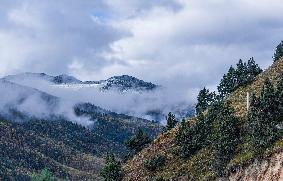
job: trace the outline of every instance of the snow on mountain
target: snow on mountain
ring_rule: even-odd
[[[146,91],[150,91],[156,89],[158,86],[150,82],[146,82],[142,80],[136,78],[132,76],[126,75],[118,76],[114,76],[106,80],[94,81],[82,81],[72,76],[71,76],[64,74],[56,76],[51,76],[44,73],[23,73],[21,74],[5,76],[3,79],[14,82],[20,83],[24,83],[26,81],[37,81],[44,80],[54,84],[53,86],[57,86],[63,88],[69,88],[78,89],[88,87],[97,87],[102,91],[113,90],[122,92],[131,91],[135,91],[139,92]]]
[[[100,84],[104,86],[100,87],[102,88],[102,90],[116,89],[123,92],[128,90],[145,91],[150,91],[156,89],[158,86],[150,82],[146,82],[142,80],[140,80],[132,76],[127,75],[124,75],[120,76],[115,76],[103,81],[100,81]]]
[[[58,84],[79,84],[83,82],[79,80],[72,76],[66,75],[67,74],[63,74],[61,75],[55,76],[52,81],[53,83]]]
[[[44,73],[35,73],[27,72],[25,73],[13,75],[9,75],[3,78],[5,80],[7,80],[13,82],[21,80],[42,80],[51,81],[55,78],[52,76],[48,75]]]
[[[83,102],[87,102],[111,111],[115,112],[157,121],[165,121],[165,116],[170,112],[175,113],[177,117],[189,116],[193,114],[194,110],[193,106],[187,102],[184,102],[184,95],[178,94],[172,94],[170,90],[155,84],[138,79],[129,75],[115,76],[105,80],[95,81],[84,81],[79,80],[74,77],[66,75],[52,76],[41,73],[25,73],[16,75],[3,77],[4,79],[18,84],[34,88],[63,99],[78,103]]]

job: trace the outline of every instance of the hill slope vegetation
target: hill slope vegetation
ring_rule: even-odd
[[[249,177],[244,174],[246,169],[254,169],[252,173],[259,174],[261,168],[268,168],[267,173],[275,173],[271,171],[272,167],[264,166],[269,163],[264,160],[268,159],[273,160],[273,164],[278,165],[273,157],[276,152],[281,152],[282,148],[281,113],[278,113],[279,117],[274,118],[275,113],[268,116],[271,106],[274,112],[278,110],[280,106],[275,105],[277,100],[271,97],[277,97],[276,92],[281,92],[281,86],[278,82],[282,81],[283,65],[283,59],[281,58],[275,62],[267,69],[258,75],[251,81],[243,85],[239,86],[225,97],[211,106],[195,118],[184,121],[175,128],[159,136],[152,143],[124,165],[125,175],[125,180],[219,180],[236,179],[248,178],[248,180],[261,180],[257,176],[253,177]],[[256,106],[255,100],[263,102],[260,110],[268,110],[258,114],[254,115]],[[251,108],[247,112],[246,99],[248,91],[251,96]],[[148,169],[148,162],[158,167],[154,169]],[[153,162],[157,158],[164,157],[163,162]],[[262,165],[255,168],[252,164],[256,165],[262,162]],[[258,127],[258,123],[266,126],[262,128]],[[257,123],[254,118],[261,120]],[[184,144],[179,144],[178,139]],[[269,91],[273,91],[273,93],[269,95]],[[265,169],[263,169],[261,175],[263,175]],[[180,134],[183,130],[185,134]],[[255,145],[259,139],[259,144]],[[267,102],[273,100],[270,104]],[[256,128],[256,132],[252,131]],[[255,169],[258,169],[256,173]]]

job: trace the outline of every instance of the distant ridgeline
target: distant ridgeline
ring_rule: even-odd
[[[81,84],[90,85],[94,84],[100,87],[100,90],[104,91],[114,89],[122,92],[131,90],[138,91],[150,91],[156,89],[158,86],[150,82],[146,82],[142,80],[136,78],[132,76],[126,75],[118,76],[114,76],[106,80],[94,81],[83,81],[79,80],[74,77],[66,75],[62,74],[64,75],[55,76],[51,81],[56,84]]]
[[[205,88],[200,91],[198,97],[198,102],[196,106],[196,117],[189,120],[183,120],[177,127],[162,134],[146,148],[125,164],[124,168],[125,174],[125,180],[180,180],[184,181],[191,180],[232,180],[228,177],[234,176],[234,180],[241,180],[241,176],[247,172],[253,172],[253,175],[248,178],[259,178],[257,175],[261,169],[265,170],[267,161],[262,163],[262,167],[259,166],[260,162],[276,152],[282,152],[283,128],[282,130],[283,110],[283,41],[277,47],[274,56],[274,63],[267,70],[262,71],[252,58],[245,63],[241,60],[237,63],[236,68],[231,67],[223,77],[218,87],[218,93],[212,92]],[[239,172],[238,171],[253,163],[258,166],[251,170]],[[250,100],[250,106],[248,110],[246,108],[246,95],[249,91],[251,95]],[[282,166],[276,170],[272,171],[271,176],[278,177],[280,171]],[[279,166],[282,163],[274,163]],[[238,175],[233,175],[236,171]]]
[[[146,82],[142,80],[136,78],[132,76],[127,75],[115,76],[109,78],[105,80],[93,81],[82,81],[72,76],[71,76],[64,74],[55,76],[51,76],[44,73],[30,73],[29,72],[25,73],[16,75],[10,75],[3,78],[4,80],[11,81],[19,80],[24,79],[28,80],[32,78],[33,79],[35,79],[44,80],[59,86],[59,85],[64,86],[64,85],[75,86],[77,85],[79,88],[79,85],[83,87],[86,86],[97,86],[103,91],[110,90],[114,89],[122,92],[127,91],[136,91],[140,92],[145,91],[150,91],[154,90],[160,86],[154,84],[150,82]]]

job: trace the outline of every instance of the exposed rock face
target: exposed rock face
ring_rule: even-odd
[[[283,181],[283,153],[281,150],[281,152],[273,154],[271,157],[262,161],[254,161],[252,164],[245,168],[237,170],[236,172],[231,174],[229,178],[230,181]],[[226,180],[224,179],[219,179],[222,180]]]

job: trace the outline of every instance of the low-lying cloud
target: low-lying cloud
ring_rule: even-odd
[[[0,80],[0,95],[2,95],[0,102],[0,116],[3,116],[5,118],[20,122],[34,118],[39,119],[45,119],[52,120],[52,117],[62,117],[69,120],[80,124],[85,126],[89,126],[93,124],[93,121],[86,117],[80,117],[76,116],[74,112],[74,108],[75,102],[52,96],[38,90],[32,88],[19,85],[8,81]]]
[[[139,92],[131,90],[122,93],[116,89],[112,89],[105,91],[101,91],[99,87],[80,84],[55,84],[41,78],[36,78],[19,75],[9,81],[11,81],[24,86],[32,87],[73,103],[73,105],[79,103],[88,102],[114,112],[126,114],[138,117],[146,118],[146,119],[164,122],[165,121],[165,117],[170,111],[175,113],[178,116],[185,116],[193,113],[193,101],[195,96],[191,92],[187,92],[182,89],[169,90],[171,88],[161,87],[154,90]],[[72,109],[69,105],[68,109]]]

